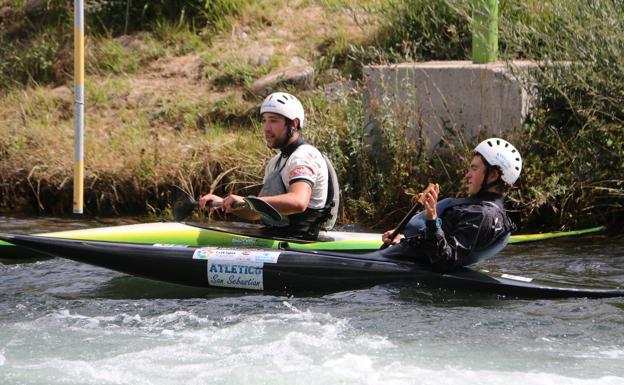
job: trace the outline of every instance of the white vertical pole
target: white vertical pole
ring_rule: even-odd
[[[74,17],[75,25],[74,38],[75,48],[74,52],[75,58],[74,62],[75,102],[74,108],[75,112],[74,157],[74,174],[73,197],[73,214],[83,214],[84,156],[84,11],[83,0],[74,0]]]

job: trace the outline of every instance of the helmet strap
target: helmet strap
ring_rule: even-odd
[[[496,167],[491,165],[481,156],[482,159],[485,165],[485,169],[484,176],[481,187],[480,192],[484,192],[488,190],[489,188],[498,184],[498,180],[500,177],[493,181],[489,183],[488,182],[488,178],[492,171],[497,169]]]
[[[484,192],[488,191],[491,187],[497,186],[497,192],[505,185],[500,176],[491,182],[487,182],[489,176],[493,170],[497,170],[500,175],[500,171],[497,167],[488,165],[487,164],[480,192]]]
[[[287,138],[289,139],[293,137],[295,132],[298,131],[299,131],[299,127],[294,127],[294,120],[293,120],[286,118],[285,117],[287,132]]]
[[[482,192],[487,191],[490,186],[487,181],[492,167],[488,164],[486,164],[485,172],[484,175],[480,191]]]
[[[294,134],[294,130],[292,121],[288,122],[287,122],[286,126],[287,130],[287,139],[289,140]]]
[[[280,144],[279,142],[279,146],[273,148],[280,149],[281,149],[285,147],[289,144],[290,139],[292,135],[291,136],[290,131],[287,131],[287,133],[286,137]]]
[[[296,128],[294,128],[294,124],[292,120],[285,118],[286,136],[285,140],[279,145],[281,146],[276,148],[281,149],[287,146],[294,135],[294,133],[296,130]]]

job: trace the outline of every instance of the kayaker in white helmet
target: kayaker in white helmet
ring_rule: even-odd
[[[321,228],[330,229],[335,222],[338,208],[339,187],[336,174],[330,161],[316,148],[305,142],[301,132],[305,119],[304,109],[300,101],[293,95],[283,92],[275,92],[265,98],[260,109],[264,136],[268,147],[281,152],[270,160],[266,168],[260,197],[280,212],[287,219],[279,223],[266,223],[266,234],[271,234],[312,239],[316,239]],[[251,220],[261,219],[258,213],[244,208],[235,208],[235,202],[243,202],[243,197],[232,194],[222,198],[213,194],[206,194],[199,199],[200,208],[215,202],[222,202],[222,209],[243,218]]]
[[[433,267],[436,271],[447,272],[494,255],[506,245],[510,234],[515,228],[504,207],[504,198],[520,175],[522,164],[521,156],[515,147],[505,140],[498,138],[491,138],[481,142],[474,148],[471,163],[465,175],[468,196],[463,198],[448,198],[438,201],[440,190],[437,184],[431,185],[422,198],[424,210],[411,218],[402,234],[391,239],[394,230],[386,231],[382,237],[385,244],[397,245],[388,248],[386,252],[391,255],[404,258],[414,258]]]

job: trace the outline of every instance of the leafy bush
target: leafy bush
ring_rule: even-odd
[[[527,87],[536,88],[539,98],[523,131],[514,135],[526,162],[519,190],[512,195],[513,204],[520,210],[521,218],[531,225],[539,223],[558,226],[612,222],[622,223],[624,215],[624,126],[624,9],[618,0],[595,2],[540,1],[534,0],[523,2],[504,0],[499,5],[500,53],[504,60],[529,59],[541,63],[539,70],[526,80]],[[350,58],[367,65],[372,57],[392,62],[410,60],[468,59],[470,54],[469,26],[472,2],[409,0],[389,2],[378,11],[384,18],[382,33],[370,46],[352,47]],[[391,151],[413,151],[408,148],[388,148],[390,158],[402,157]],[[451,159],[445,161],[448,170],[461,166]],[[409,170],[412,166],[408,164],[397,164],[403,169]]]
[[[391,1],[387,7],[382,7],[380,11],[383,16],[382,20],[386,20],[382,33],[382,43],[386,51],[401,53],[402,57],[417,61],[436,60],[460,60],[469,59],[471,40],[469,15],[472,2],[447,0],[448,1],[435,1],[407,0],[408,1]]]
[[[534,186],[524,194],[521,204],[528,207],[527,214],[545,212],[552,215],[552,222],[572,225],[579,222],[621,222],[624,216],[624,113],[624,24],[624,11],[619,1],[610,0],[597,3],[551,1],[541,4],[538,13],[535,6],[516,4],[522,14],[543,15],[541,19],[533,18],[523,25],[504,19],[503,34],[507,43],[506,54],[521,54],[530,59],[543,63],[537,75],[537,86],[540,96],[526,133],[525,157],[528,168],[524,178],[527,186]]]
[[[440,182],[445,193],[453,194],[462,188],[462,177],[465,170],[468,147],[460,145],[452,148],[450,143],[442,154],[429,154],[425,148],[405,139],[410,133],[418,132],[418,123],[410,120],[408,111],[398,112],[388,106],[380,106],[376,115],[378,129],[373,140],[368,126],[363,124],[366,113],[359,95],[362,90],[357,87],[328,100],[322,92],[303,99],[308,115],[308,125],[304,132],[305,137],[330,157],[338,174],[341,186],[342,200],[341,223],[358,223],[379,229],[385,229],[397,223],[413,204],[413,196],[424,189],[430,181]]]

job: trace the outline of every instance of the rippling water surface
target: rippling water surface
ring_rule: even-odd
[[[624,299],[596,299],[528,300],[424,289],[408,285],[383,285],[366,289],[319,296],[298,297],[197,289],[145,280],[61,259],[53,259],[24,263],[0,264],[0,384],[432,384],[613,384],[624,385]],[[603,286],[624,286],[624,240],[620,237],[586,237],[507,247],[503,254],[480,267],[572,283],[588,283]],[[109,223],[55,219],[24,219],[0,217],[0,231],[23,233],[130,223],[126,220]]]

